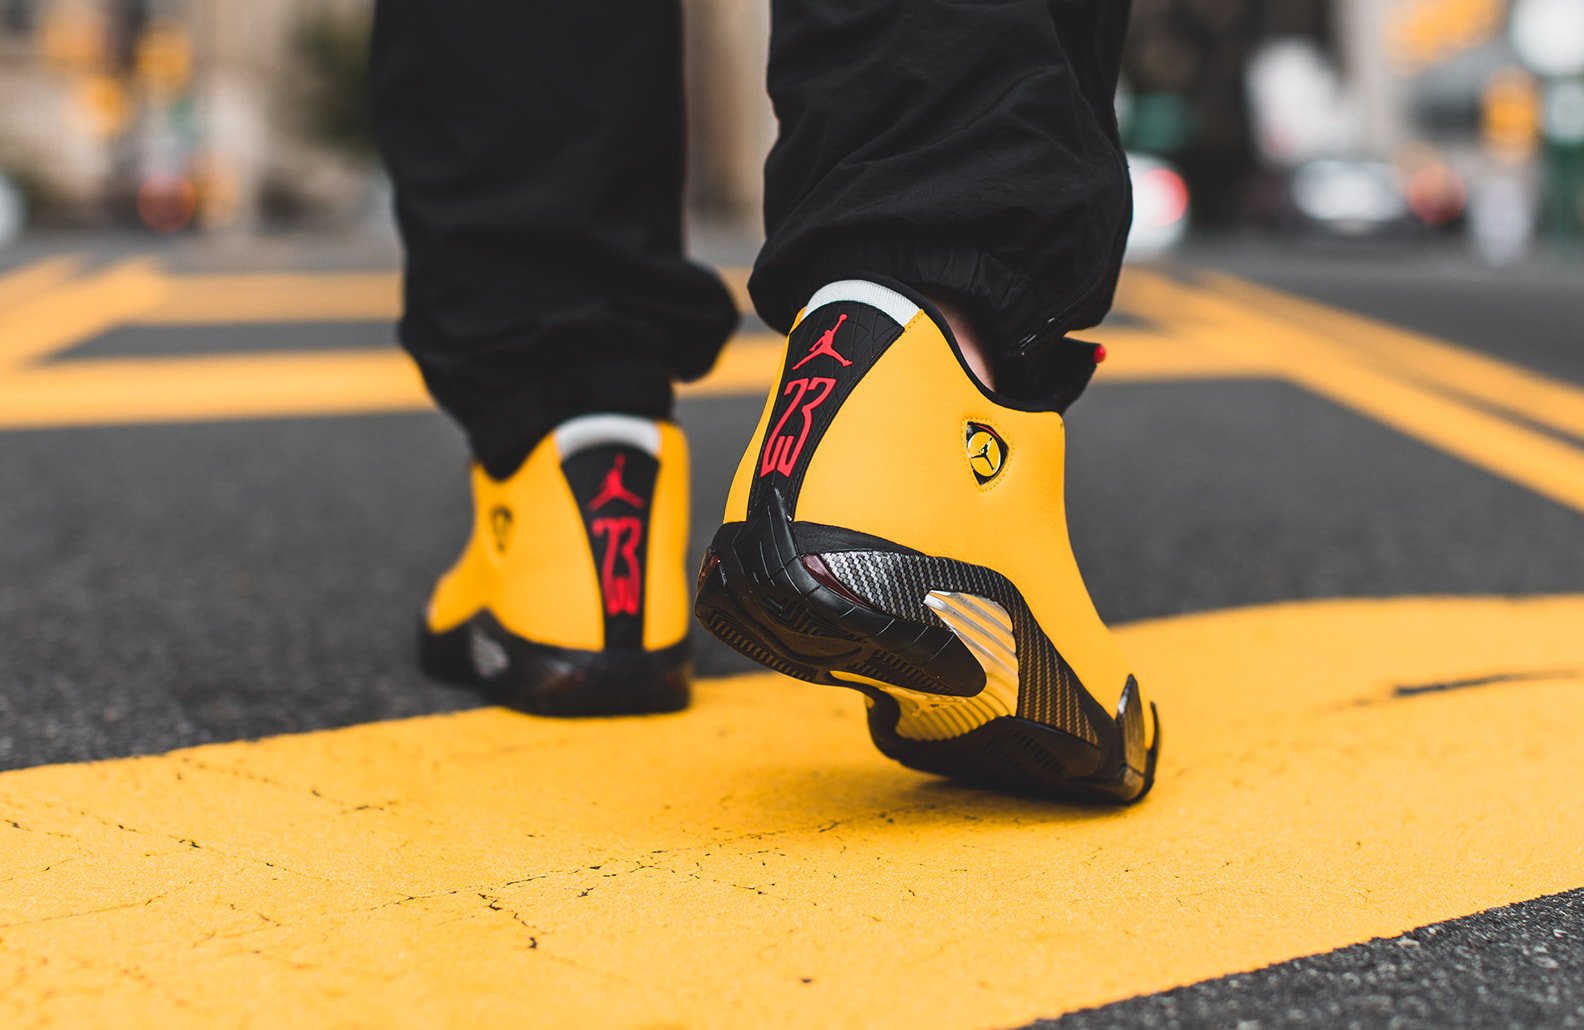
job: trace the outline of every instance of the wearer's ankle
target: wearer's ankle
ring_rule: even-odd
[[[988,348],[973,319],[958,302],[933,294],[929,299],[942,314],[957,342],[970,371],[986,389],[995,390],[993,366]]]

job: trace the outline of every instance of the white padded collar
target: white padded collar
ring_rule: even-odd
[[[816,292],[805,307],[804,314],[805,318],[819,308],[836,302],[851,302],[862,303],[879,309],[899,325],[905,327],[920,311],[918,305],[896,291],[876,283],[862,280],[843,280],[828,284]]]
[[[657,422],[639,417],[616,414],[596,414],[571,419],[555,427],[554,436],[560,458],[564,461],[573,454],[590,447],[619,444],[635,447],[657,457],[660,447],[660,431]]]

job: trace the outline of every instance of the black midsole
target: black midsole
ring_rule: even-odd
[[[1021,777],[1038,792],[1061,792],[1125,801],[1140,798],[1153,779],[1156,749],[1144,745],[1144,718],[1136,684],[1129,678],[1118,713],[1107,713],[1083,685],[1039,625],[1013,583],[992,570],[930,555],[836,527],[791,522],[780,494],[773,490],[748,520],[720,527],[701,571],[696,612],[707,627],[730,646],[772,668],[810,681],[860,689],[872,698],[871,731],[881,751],[911,766],[1016,790]],[[972,594],[996,602],[1012,619],[1019,670],[1018,711],[943,741],[915,741],[896,734],[899,708],[886,691],[867,682],[936,695],[972,697],[985,687],[984,669],[953,631],[922,602],[931,590]]]
[[[560,716],[643,714],[676,711],[686,707],[690,700],[691,650],[688,640],[657,650],[611,649],[597,651],[566,648],[529,641],[509,632],[486,610],[451,630],[437,634],[421,624],[419,636],[419,662],[431,677],[476,688],[491,702],[532,714]],[[494,668],[486,675],[480,674],[478,650],[485,649]]]

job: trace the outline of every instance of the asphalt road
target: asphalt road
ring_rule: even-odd
[[[458,434],[433,412],[0,429],[0,769],[158,753],[189,745],[316,730],[476,706],[472,695],[426,682],[412,666],[413,621],[430,581],[456,552],[468,520],[464,449]],[[1117,622],[1310,598],[1584,594],[1584,512],[1294,383],[1262,377],[1109,380],[1103,375],[1070,415],[1070,509],[1075,546],[1102,614]],[[1322,955],[1067,1016],[1060,1025],[1584,1025],[1584,904],[1577,893],[1533,901]],[[1580,267],[1542,265],[1501,273],[1472,268],[1453,254],[1300,253],[1218,244],[1187,252],[1166,273],[1187,280],[1216,269],[1450,342],[1572,386],[1584,386],[1584,304]],[[389,343],[390,325],[379,319],[308,320],[283,325],[114,326],[42,357],[52,367],[108,360],[341,350]],[[762,404],[752,392],[689,397],[679,411],[695,450],[694,553],[713,531],[730,473]],[[700,633],[696,665],[704,677],[746,670],[740,658]],[[100,266],[137,249],[75,240],[66,247]],[[201,269],[215,262],[202,250],[160,254],[172,269]],[[304,268],[294,247],[282,246],[271,264]],[[1556,783],[1558,805],[1576,805],[1573,785]],[[1580,446],[1552,426],[1533,424],[1534,433]]]

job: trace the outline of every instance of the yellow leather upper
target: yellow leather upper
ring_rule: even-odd
[[[1059,413],[1019,411],[993,402],[972,381],[936,324],[921,311],[851,392],[814,451],[792,514],[795,520],[828,524],[875,535],[921,552],[993,568],[1014,582],[1038,621],[1087,688],[1108,711],[1114,711],[1130,671],[1124,657],[1095,610],[1070,549],[1064,498],[1065,427]],[[970,468],[965,445],[967,422],[989,424],[1006,444],[1000,475],[981,487]],[[768,419],[769,406],[737,476],[728,501],[727,521],[743,520],[759,447]]]
[[[497,576],[496,564],[490,560],[483,542],[490,539],[489,514],[494,507],[493,501],[496,485],[475,462],[470,468],[470,480],[474,505],[473,527],[462,553],[454,565],[440,577],[425,608],[425,623],[429,631],[439,633],[451,631],[478,613],[484,606]]]
[[[561,470],[561,457],[552,434],[541,441],[514,475],[498,483],[475,464],[470,472],[475,510],[472,534],[459,560],[437,583],[426,612],[428,628],[436,633],[451,630],[486,609],[512,634],[535,643],[582,650],[600,650],[604,645],[604,617],[597,569],[581,511]],[[681,642],[688,629],[688,583],[684,566],[688,507],[688,461],[685,437],[675,425],[660,424],[659,470],[652,506],[646,567],[644,647],[655,650]],[[509,513],[509,527],[500,533],[502,511]]]

